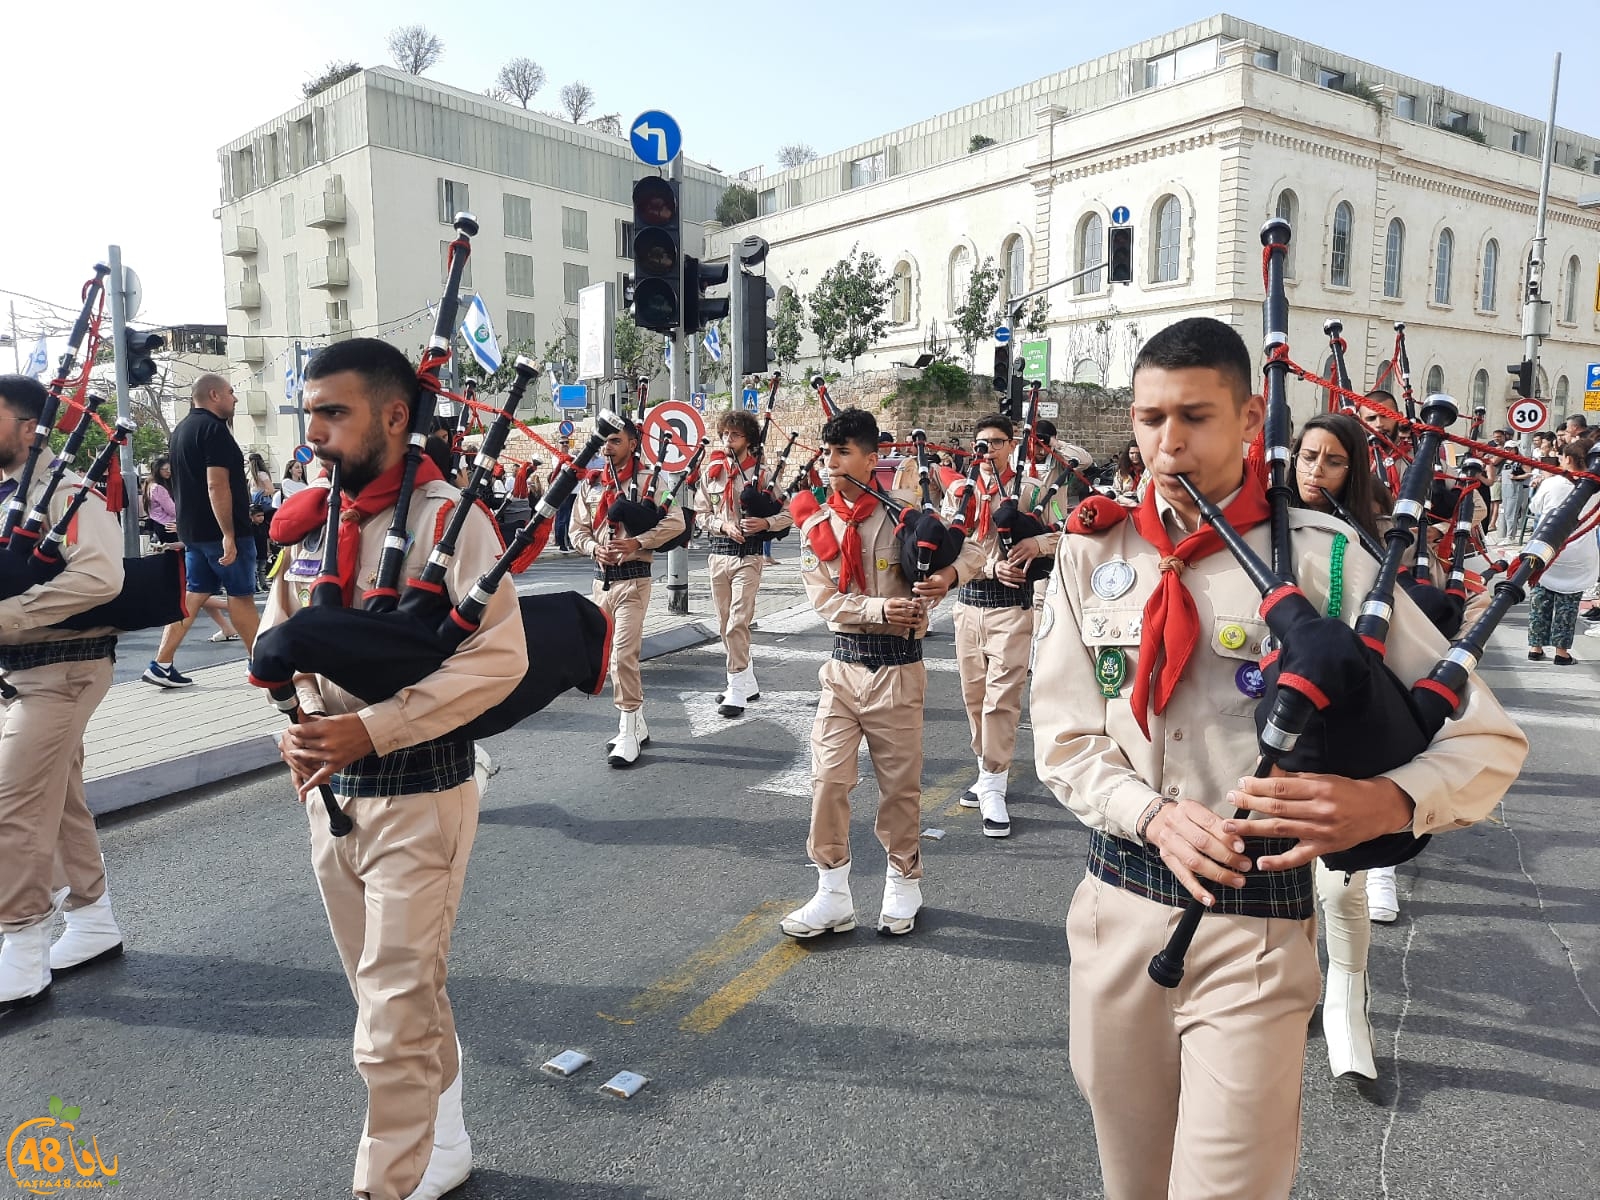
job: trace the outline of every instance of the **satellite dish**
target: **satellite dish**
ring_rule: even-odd
[[[132,322],[137,318],[142,302],[142,286],[137,274],[132,268],[123,266],[124,323]]]

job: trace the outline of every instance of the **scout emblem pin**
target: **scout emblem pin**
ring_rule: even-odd
[[[1247,640],[1247,633],[1243,626],[1236,624],[1230,624],[1223,627],[1218,634],[1218,640],[1223,647],[1230,650],[1237,650],[1243,647]]]
[[[1247,662],[1241,665],[1236,673],[1236,686],[1242,694],[1253,699],[1261,699],[1266,689],[1266,683],[1260,667],[1254,663]]]
[[[1127,673],[1127,659],[1125,654],[1119,647],[1105,647],[1099,653],[1096,660],[1096,675],[1102,695],[1108,699],[1117,697],[1126,679]]]
[[[1133,587],[1135,580],[1135,571],[1125,560],[1117,559],[1102,564],[1095,568],[1091,576],[1091,588],[1098,597],[1107,600],[1114,600],[1127,593]]]

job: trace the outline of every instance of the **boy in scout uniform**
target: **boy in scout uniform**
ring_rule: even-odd
[[[1091,499],[1073,518],[1061,543],[1037,642],[1032,706],[1038,775],[1092,832],[1088,868],[1070,909],[1070,1060],[1093,1114],[1106,1194],[1113,1200],[1208,1197],[1280,1200],[1290,1194],[1298,1153],[1303,1058],[1309,1019],[1319,996],[1312,859],[1393,831],[1433,832],[1469,824],[1486,816],[1518,774],[1527,741],[1476,679],[1458,713],[1417,760],[1369,781],[1303,773],[1250,779],[1259,755],[1253,710],[1263,690],[1261,596],[1215,535],[1202,528],[1179,473],[1222,509],[1265,558],[1270,527],[1263,487],[1245,468],[1241,449],[1263,426],[1264,399],[1252,393],[1250,356],[1235,331],[1208,317],[1169,326],[1144,345],[1134,367],[1133,426],[1154,485],[1126,520],[1116,505]],[[1329,602],[1331,541],[1345,526],[1317,512],[1293,510],[1294,564],[1301,588],[1320,610]],[[1447,645],[1402,590],[1396,602],[1386,660],[1403,681],[1424,677]],[[1207,904],[1179,988],[1166,991],[1146,975],[1191,895]],[[1344,560],[1341,613],[1353,622],[1377,565],[1355,554]],[[1252,810],[1252,821],[1233,820],[1238,807]]]
[[[466,1180],[472,1166],[471,1140],[464,1126],[461,1051],[446,983],[450,943],[478,821],[480,799],[472,740],[458,730],[509,694],[527,671],[527,645],[512,581],[504,580],[491,598],[481,625],[431,674],[384,701],[367,704],[322,676],[302,675],[295,680],[302,718],[282,733],[281,750],[308,813],[314,871],[340,959],[358,1006],[353,1055],[368,1091],[367,1115],[356,1158],[352,1190],[361,1200],[434,1200]],[[313,356],[306,374],[307,439],[323,461],[341,463],[340,581],[348,605],[374,584],[400,486],[417,387],[416,371],[398,349],[364,337],[336,343]],[[289,620],[306,603],[327,549],[318,541],[330,499],[326,478],[286,501],[273,522],[273,539],[288,547],[290,568],[273,582],[261,629]],[[420,465],[409,509],[411,541],[401,578],[420,575],[446,513],[460,495],[426,456]],[[463,526],[445,584],[450,600],[459,600],[500,555],[499,538],[488,515],[474,511]],[[334,837],[314,789],[327,782],[354,826],[346,837]]]
[[[967,544],[956,563],[913,585],[901,569],[896,516],[851,481],[870,481],[878,459],[878,430],[872,414],[852,407],[839,412],[822,429],[831,493],[820,508],[808,492],[796,498],[794,515],[803,532],[802,575],[810,601],[834,633],[833,654],[820,670],[821,696],[811,738],[813,797],[808,853],[820,876],[815,897],[781,920],[782,932],[798,939],[854,929],[856,921],[849,885],[850,793],[857,781],[857,753],[864,736],[881,791],[875,831],[889,858],[878,932],[897,936],[911,932],[921,903],[920,816],[923,717],[926,675],[921,656],[929,609],[954,586],[982,571],[981,551]]]
[[[719,701],[719,712],[726,717],[740,717],[749,701],[760,697],[750,653],[750,630],[763,569],[763,547],[767,536],[790,528],[793,520],[785,509],[768,518],[745,515],[740,494],[749,484],[765,490],[771,477],[752,450],[761,433],[755,415],[741,409],[723,412],[717,426],[724,450],[713,456],[704,470],[697,505],[701,525],[710,535],[708,563],[711,591],[726,652],[727,686]]]
[[[945,518],[966,513],[967,543],[985,556],[981,575],[960,587],[954,612],[956,654],[973,752],[977,759],[977,782],[960,797],[961,806],[980,809],[984,836],[1003,839],[1011,832],[1006,796],[1028,670],[1034,622],[1033,611],[1034,587],[1027,582],[1028,562],[1042,554],[1054,554],[1060,534],[1046,534],[1004,546],[993,516],[1014,491],[1015,474],[1007,465],[1014,449],[1014,429],[1008,417],[993,415],[979,419],[974,428],[974,444],[987,443],[988,453],[973,485],[958,485],[946,499]],[[1033,489],[1024,486],[1023,505]]]

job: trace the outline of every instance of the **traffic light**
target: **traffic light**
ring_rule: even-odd
[[[768,334],[776,328],[776,322],[768,313],[768,305],[776,296],[764,275],[748,274],[741,269],[737,285],[741,289],[738,310],[738,328],[733,335],[739,339],[740,353],[740,368],[744,373],[757,374],[766,372],[770,364],[771,352],[768,341]]]
[[[709,298],[705,296],[705,290],[728,282],[729,268],[726,261],[703,262],[691,256],[684,256],[684,313],[683,328],[686,333],[699,331],[728,315],[730,303],[727,297]]]
[[[1020,427],[1024,419],[1024,379],[1020,373],[1012,375],[1008,381],[1008,387],[1006,393],[1005,414],[1016,426]]]
[[[1531,360],[1524,359],[1520,363],[1507,365],[1507,372],[1514,377],[1513,388],[1517,395],[1526,398],[1534,398],[1534,384],[1533,380],[1534,364]]]
[[[993,383],[994,390],[1003,394],[1008,393],[1012,374],[1011,359],[1012,355],[1010,342],[996,345],[994,354]]]
[[[677,182],[656,175],[638,179],[633,188],[634,237],[633,242],[634,319],[639,327],[668,335],[677,326],[683,313],[682,292],[684,282],[680,199]]]
[[[157,373],[157,366],[152,356],[165,347],[165,339],[159,334],[126,328],[124,332],[124,347],[129,386],[135,387],[144,386],[153,381]]]
[[[1132,225],[1111,226],[1109,233],[1109,280],[1113,283],[1131,283],[1133,276],[1133,239],[1134,231]]]

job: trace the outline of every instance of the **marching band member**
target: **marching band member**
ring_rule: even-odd
[[[795,939],[851,930],[857,924],[850,889],[850,793],[857,782],[857,755],[864,736],[881,791],[875,831],[889,858],[878,932],[897,936],[911,932],[921,903],[920,810],[926,671],[921,657],[929,610],[954,586],[980,573],[983,559],[976,546],[964,546],[957,563],[912,586],[902,568],[894,518],[877,499],[855,486],[851,479],[871,482],[878,459],[878,429],[871,413],[849,407],[828,421],[822,432],[831,491],[828,501],[803,517],[802,575],[810,601],[835,635],[832,658],[820,668],[821,695],[811,738],[813,795],[808,854],[819,873],[818,890],[810,901],[781,920],[782,931]]]
[[[112,628],[71,631],[49,628],[55,623],[115,598],[124,584],[120,524],[96,494],[80,507],[63,553],[67,565],[59,575],[0,602],[0,934],[0,1013],[32,1004],[47,996],[53,973],[63,973],[121,953],[122,939],[107,896],[105,868],[83,784],[84,732],[95,709],[111,687],[116,639]],[[0,375],[0,503],[13,495],[49,396],[44,385],[23,375]],[[69,471],[49,502],[49,521],[60,520],[82,479]],[[48,473],[36,471],[26,499],[29,509],[43,492]],[[48,942],[52,919],[65,906],[66,930],[52,946]]]
[[[1200,526],[1197,506],[1176,477],[1182,472],[1264,554],[1268,501],[1240,452],[1263,426],[1263,396],[1251,392],[1251,359],[1236,331],[1211,318],[1190,318],[1147,340],[1134,366],[1133,424],[1153,485],[1133,513],[1091,499],[1062,538],[1037,644],[1032,705],[1038,775],[1092,832],[1088,873],[1076,890],[1069,916],[1071,1066],[1092,1110],[1106,1194],[1113,1200],[1230,1196],[1283,1200],[1290,1193],[1298,1157],[1303,1061],[1308,1024],[1319,993],[1311,859],[1395,831],[1432,832],[1473,823],[1489,813],[1521,768],[1527,740],[1476,680],[1459,711],[1418,760],[1371,780],[1309,774],[1251,778],[1258,756],[1253,710],[1262,691],[1260,593],[1214,532]],[[1426,676],[1446,649],[1443,639],[1402,591],[1396,598],[1386,660],[1402,680]],[[1302,590],[1320,609],[1329,598],[1331,538],[1346,526],[1296,510],[1293,559]],[[1191,946],[1189,971],[1174,992],[1152,983],[1146,968],[1192,895],[1209,906]],[[1344,560],[1341,619],[1351,622],[1378,569],[1365,554]],[[1294,842],[1285,854],[1264,853],[1252,835]],[[1250,824],[1231,818],[1239,806],[1255,811]]]
[[[445,982],[450,941],[480,812],[472,740],[455,731],[508,695],[527,671],[527,645],[512,585],[496,590],[479,629],[431,675],[382,702],[367,705],[319,675],[297,679],[302,719],[282,734],[282,753],[308,812],[314,870],[342,965],[357,1003],[354,1059],[368,1089],[368,1110],[354,1169],[353,1192],[365,1200],[433,1200],[464,1181],[471,1169],[471,1141],[463,1123],[461,1050]],[[338,342],[314,355],[305,374],[306,438],[323,462],[339,462],[344,501],[337,556],[347,604],[375,580],[399,490],[418,383],[416,370],[399,350],[377,339]],[[285,503],[273,525],[273,539],[287,546],[289,566],[273,583],[263,621],[266,630],[302,608],[321,569],[329,483],[325,478]],[[404,572],[419,575],[458,492],[424,456],[408,514],[413,532]],[[499,541],[490,518],[476,510],[464,525],[445,583],[451,601],[457,601],[499,557]],[[354,831],[335,838],[314,789],[326,781],[354,823]]]
[[[574,549],[596,560],[591,599],[612,616],[614,627],[610,667],[619,722],[618,734],[608,744],[608,763],[615,768],[633,765],[650,736],[644,716],[640,660],[644,623],[652,587],[653,551],[683,533],[685,526],[682,510],[674,506],[654,527],[635,536],[605,518],[613,502],[639,488],[639,429],[624,416],[622,430],[609,434],[601,448],[606,465],[578,489],[568,530]]]
[[[711,592],[726,653],[726,689],[719,699],[719,712],[726,717],[740,717],[749,702],[760,697],[750,651],[750,629],[763,570],[763,547],[768,536],[791,527],[792,519],[785,508],[769,517],[746,515],[740,496],[748,485],[764,491],[772,478],[752,451],[761,437],[757,417],[741,408],[723,412],[716,426],[724,451],[710,458],[702,474],[703,486],[697,490],[700,524],[710,535],[708,562]]]

